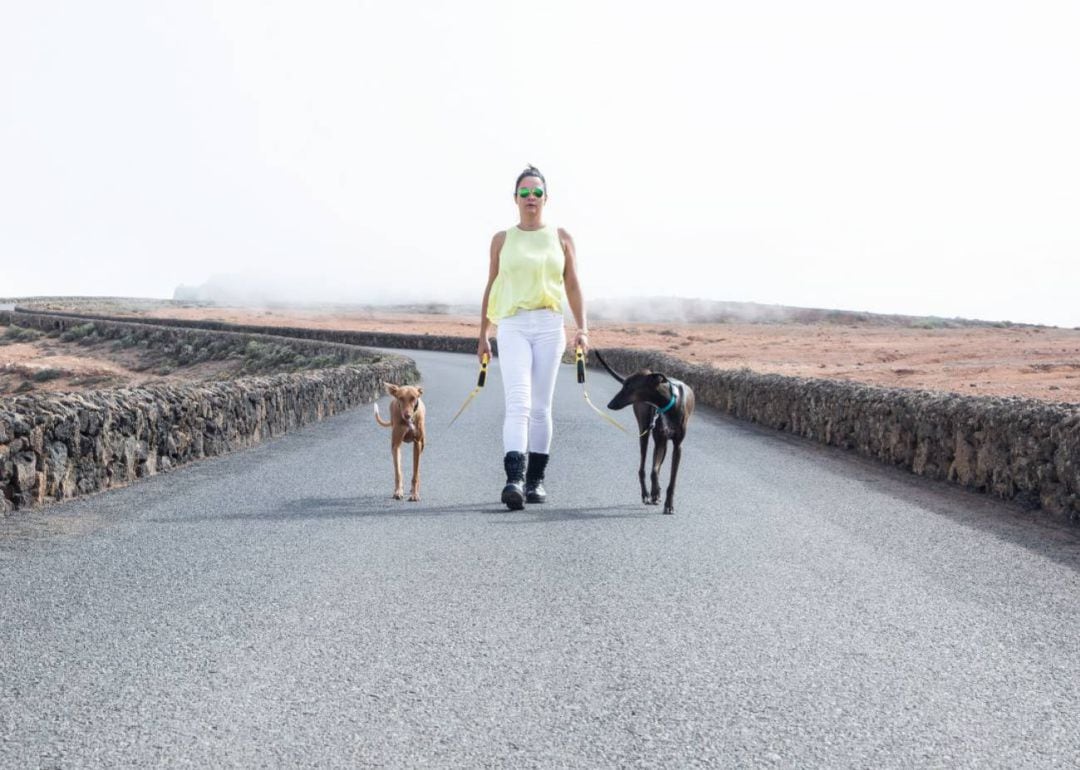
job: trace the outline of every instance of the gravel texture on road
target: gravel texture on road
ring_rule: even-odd
[[[446,425],[476,381],[474,357],[419,352],[429,431],[420,503],[394,502],[389,437],[364,406],[255,448],[0,523],[0,763],[3,767],[102,766],[654,766],[1003,767],[1068,765],[1080,755],[1080,658],[1074,653],[1080,633],[1080,539],[1074,531],[996,501],[701,410],[690,423],[673,517],[641,504],[637,487],[637,443],[589,411],[569,366],[559,376],[547,504],[511,514],[500,505],[502,393],[497,361],[486,388],[452,428]],[[590,371],[589,393],[599,406],[614,394],[615,382]]]

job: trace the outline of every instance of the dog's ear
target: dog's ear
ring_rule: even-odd
[[[387,393],[388,394],[395,397],[397,396],[398,386],[394,384],[387,382],[383,382],[384,387]]]
[[[668,382],[668,378],[662,373],[653,372],[648,375],[651,384],[658,385],[663,383]]]
[[[418,387],[416,388],[417,392],[418,397],[419,396],[423,395],[423,391],[424,392],[422,387]]]

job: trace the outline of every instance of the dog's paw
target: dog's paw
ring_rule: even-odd
[[[414,502],[418,502],[420,501],[420,497],[418,493],[413,493],[408,496],[408,501]]]
[[[675,511],[673,507],[667,506],[669,507],[665,507],[663,513],[666,515],[673,515]]]
[[[400,500],[404,499],[404,495],[403,491],[395,491],[392,497],[392,499],[396,500]]]

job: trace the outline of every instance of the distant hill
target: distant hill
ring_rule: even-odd
[[[746,302],[736,302],[674,297],[638,297],[634,298],[605,298],[588,300],[589,319],[600,321],[654,323],[744,323],[855,324],[899,327],[940,328],[1034,326],[1006,321],[987,321],[972,319],[873,313],[862,311],[806,308]],[[436,301],[380,304],[332,302],[316,302],[246,301],[230,282],[209,282],[200,287],[178,287],[173,299],[221,304],[257,304],[269,307],[296,306],[344,310],[351,308],[380,309],[385,311],[431,315],[480,315],[480,303],[449,303]]]
[[[861,311],[795,307],[746,302],[736,302],[670,297],[640,297],[636,298],[605,298],[588,301],[589,320],[621,323],[727,323],[868,325],[904,328],[955,328],[976,327],[999,328],[1021,327],[1034,328],[1042,325],[972,319],[873,313]],[[45,309],[95,309],[99,312],[131,312],[173,306],[300,308],[330,312],[343,312],[363,310],[425,315],[479,316],[480,304],[456,304],[434,301],[391,304],[285,301],[239,297],[229,293],[219,297],[205,287],[181,287],[175,291],[173,300],[137,298],[77,297],[36,297],[0,299],[0,303],[8,302]]]
[[[860,311],[806,308],[745,302],[737,302],[665,297],[641,297],[625,299],[599,299],[588,302],[588,312],[590,319],[607,321],[652,323],[778,323],[864,325],[929,328],[1032,326],[1029,324],[1015,324],[1008,321],[986,321],[971,319],[872,313]]]

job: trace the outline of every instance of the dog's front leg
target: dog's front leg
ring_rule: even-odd
[[[651,477],[650,503],[655,505],[659,504],[660,494],[660,470],[666,456],[667,446],[668,440],[666,436],[662,437],[654,434],[654,450]]]
[[[674,509],[673,504],[675,487],[677,475],[681,458],[681,441],[675,441],[673,444],[673,451],[671,472],[666,494],[664,509],[663,514],[674,514]]]
[[[395,487],[393,499],[400,500],[404,498],[403,485],[403,477],[401,465],[401,442],[395,442],[392,446],[392,453],[394,465],[395,477]]]
[[[645,432],[640,438],[640,462],[638,475],[641,491],[641,496],[643,504],[651,504],[645,482],[646,474],[645,470],[648,451],[649,437],[649,433]]]
[[[413,473],[411,485],[411,492],[408,499],[415,502],[420,500],[419,490],[420,484],[420,466],[422,450],[422,440],[417,438],[413,445]]]

